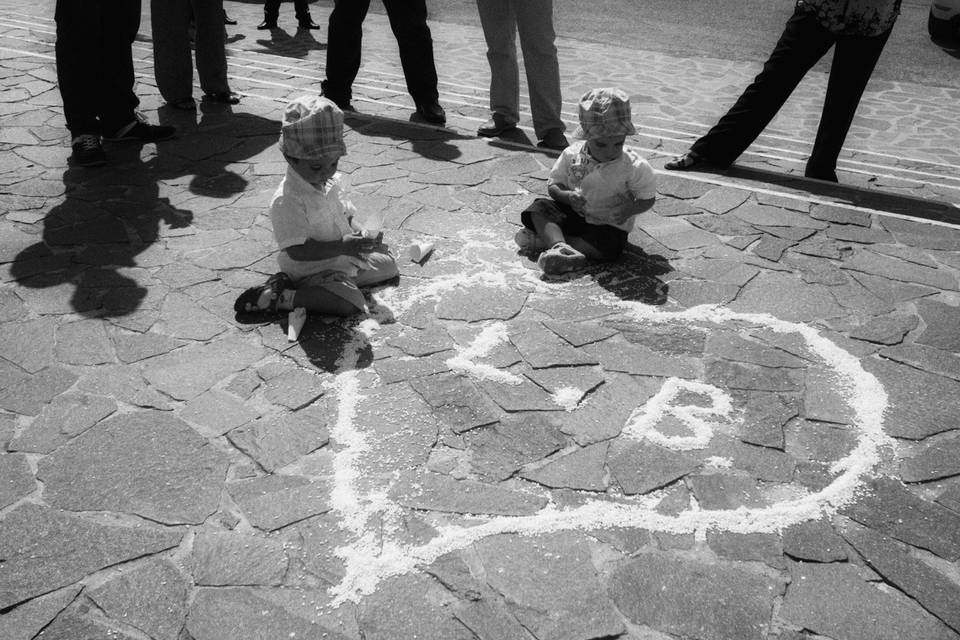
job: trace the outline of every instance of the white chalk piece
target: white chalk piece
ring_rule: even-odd
[[[301,330],[305,323],[306,317],[306,309],[302,307],[299,307],[289,312],[288,317],[288,321],[287,338],[289,342],[297,342]]]
[[[424,261],[434,248],[434,244],[430,242],[424,242],[422,243],[418,243],[410,246],[407,251],[408,257],[413,261],[419,263]]]

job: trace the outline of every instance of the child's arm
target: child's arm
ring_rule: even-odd
[[[298,261],[317,261],[344,255],[358,257],[376,250],[380,245],[376,238],[365,238],[359,233],[344,235],[340,240],[326,241],[320,241],[309,239],[299,245],[290,246],[286,248],[287,255],[292,259]]]
[[[553,200],[561,204],[569,206],[580,215],[584,215],[585,211],[586,199],[578,190],[571,189],[564,184],[552,182],[548,184],[548,193]]]
[[[630,194],[625,194],[621,204],[612,214],[612,221],[616,224],[623,224],[631,217],[647,211],[652,208],[655,202],[655,198],[643,199],[636,199]]]

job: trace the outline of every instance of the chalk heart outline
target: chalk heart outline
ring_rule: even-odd
[[[342,485],[334,489],[333,511],[341,511],[345,527],[355,532],[356,542],[336,550],[347,568],[340,583],[330,588],[333,606],[373,593],[384,579],[416,571],[448,553],[460,550],[484,538],[501,534],[535,535],[560,531],[631,527],[663,532],[704,534],[709,529],[739,533],[774,532],[791,525],[829,515],[850,502],[881,459],[882,452],[894,450],[896,443],[881,430],[888,397],[878,380],[862,368],[858,359],[807,325],[785,321],[764,313],[742,313],[711,304],[674,312],[661,311],[643,304],[601,296],[604,304],[620,306],[636,322],[706,324],[740,323],[763,327],[777,333],[798,333],[813,353],[838,375],[838,388],[853,409],[852,426],[859,439],[850,454],[832,463],[830,472],[838,474],[834,481],[819,491],[761,507],[726,510],[703,510],[695,507],[673,516],[655,511],[659,498],[656,492],[620,503],[588,498],[580,507],[562,509],[551,503],[533,516],[471,517],[477,523],[468,526],[454,525],[439,528],[436,536],[421,546],[405,545],[384,534],[382,538],[363,528],[371,515],[398,515],[402,508],[386,499],[386,491],[358,498]],[[643,437],[678,447],[702,448],[701,443],[713,436],[708,419],[729,416],[733,408],[728,393],[700,382],[669,379],[655,396],[634,410],[624,427],[626,437]],[[652,414],[670,410],[693,431],[691,436],[669,437],[649,429]],[[341,471],[358,461],[364,450],[362,434],[342,432],[337,439],[348,447],[339,464]],[[684,390],[711,396],[713,403],[710,407],[667,407]],[[340,393],[359,391],[356,371],[341,373],[335,386]],[[355,407],[348,404],[339,408],[338,425],[348,425]],[[369,504],[365,512],[356,512],[357,501]],[[432,295],[442,288],[433,283]]]

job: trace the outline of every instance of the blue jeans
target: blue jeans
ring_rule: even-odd
[[[720,167],[729,166],[748,148],[775,116],[808,71],[835,45],[835,50],[819,127],[807,167],[807,174],[818,175],[827,174],[835,170],[837,160],[862,95],[891,31],[875,36],[836,35],[824,28],[814,14],[797,9],[789,20],[773,52],[761,71],[732,107],[709,132],[691,146],[692,151]]]
[[[110,135],[134,121],[139,100],[134,92],[135,79],[131,48],[139,29],[141,5],[139,0],[57,0],[55,14],[57,36],[55,49],[58,86],[62,98],[67,128],[74,137],[84,134]]]

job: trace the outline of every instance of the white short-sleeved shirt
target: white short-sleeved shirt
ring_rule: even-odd
[[[606,162],[599,162],[589,155],[585,141],[578,141],[564,149],[552,168],[549,178],[549,184],[562,184],[571,189],[578,189],[586,199],[585,220],[592,224],[613,226],[629,232],[634,226],[634,216],[621,225],[613,222],[613,212],[621,206],[625,199],[642,200],[656,198],[656,176],[650,164],[634,149],[626,146],[619,158]]]
[[[358,269],[366,267],[367,263],[361,259],[343,255],[316,261],[297,261],[290,258],[285,250],[291,247],[303,244],[308,240],[325,241],[336,241],[353,232],[349,219],[355,214],[355,209],[342,191],[339,172],[325,184],[323,189],[315,188],[289,167],[286,174],[277,190],[270,205],[270,217],[276,242],[281,250],[278,256],[279,268],[295,280],[324,271],[338,271],[350,276],[356,275]]]

